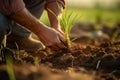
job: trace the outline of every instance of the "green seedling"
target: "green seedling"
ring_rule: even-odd
[[[10,56],[7,56],[6,61],[6,65],[9,78],[9,80],[16,80],[14,73],[13,68],[12,60]]]
[[[65,35],[68,45],[72,44],[71,43],[71,41],[69,36],[72,29],[74,25],[78,20],[79,18],[80,20],[79,14],[75,14],[74,12],[69,12],[69,13],[66,11],[64,11],[61,19],[60,22],[65,32]]]

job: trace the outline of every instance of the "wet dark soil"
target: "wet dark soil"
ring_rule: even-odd
[[[58,51],[53,51],[49,49],[43,50],[33,54],[34,53],[27,53],[23,50],[12,50],[8,48],[5,48],[1,54],[0,63],[0,80],[10,80],[8,75],[7,65],[10,67],[10,64],[8,63],[7,63],[6,59],[12,59],[11,63],[12,63],[14,72],[15,74],[16,80],[120,80],[120,37],[119,33],[120,28],[118,26],[112,29],[107,27],[105,27],[102,31],[110,37],[109,39],[105,37],[104,39],[104,37],[101,39],[95,36],[95,37],[91,39],[91,37],[86,36],[82,36],[74,40],[71,47],[69,48],[62,49]],[[115,34],[113,33],[117,32],[116,35],[118,36],[114,36]],[[104,30],[107,28],[109,31]],[[93,28],[92,31],[94,31]]]

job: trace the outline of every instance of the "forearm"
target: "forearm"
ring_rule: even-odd
[[[65,47],[62,45],[65,45],[61,43],[61,41],[64,42],[65,41],[61,36],[61,34],[55,30],[46,26],[40,22],[33,16],[29,13],[25,7],[23,8],[22,8],[16,11],[12,14],[9,15],[10,18],[19,24],[26,28],[30,30],[37,35],[41,42],[47,47],[47,46],[51,46],[52,49],[59,49]]]
[[[53,2],[49,4],[48,3],[46,8],[50,22],[51,26],[52,27],[56,29],[59,28],[59,23],[60,25],[59,21],[61,14],[62,16],[62,11],[63,9],[62,5],[56,2]],[[52,11],[52,12],[51,13],[51,11]]]
[[[27,11],[25,7],[24,9],[18,12],[13,15],[10,16],[14,21],[21,25],[30,30],[34,33],[36,34],[40,34],[40,32],[44,31],[45,27],[43,26],[46,26],[41,23]]]

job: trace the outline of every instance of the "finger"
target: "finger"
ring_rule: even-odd
[[[50,48],[52,50],[56,51],[60,49],[55,43],[54,45],[48,46],[45,48]]]
[[[68,45],[66,41],[65,41],[61,41],[67,48]]]
[[[63,43],[62,41],[61,43],[56,45],[59,49],[62,49],[67,48]]]
[[[66,48],[68,46],[67,42],[63,39],[60,38],[59,40],[61,41],[61,45],[62,43]]]
[[[63,45],[65,44],[59,43],[57,43],[51,46],[47,46],[47,48],[49,48],[55,51],[57,51],[61,49],[65,48],[67,47]]]
[[[45,47],[55,51],[59,49],[58,48],[54,46],[49,46]]]
[[[59,36],[59,40],[65,45],[67,44],[65,43],[66,41],[64,36],[60,35]]]

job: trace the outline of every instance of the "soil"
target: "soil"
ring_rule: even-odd
[[[103,27],[102,31],[102,35],[96,34],[95,31],[99,31],[92,28],[94,27],[91,28],[91,24],[89,25],[90,27],[86,28],[85,26],[87,26],[85,24],[81,26],[81,24],[77,24],[74,30],[78,29],[78,28],[84,32],[84,34],[79,37],[79,36],[75,34],[82,34],[78,31],[79,32],[73,33],[76,31],[71,31],[73,32],[71,39],[75,39],[74,40],[71,46],[71,47],[59,50],[60,51],[53,51],[49,49],[47,49],[39,51],[39,53],[28,53],[23,50],[18,50],[20,51],[14,50],[12,50],[8,48],[5,48],[1,54],[0,67],[0,80],[10,80],[9,78],[7,66],[12,68],[13,68],[16,80],[120,80],[120,30],[120,24],[117,23],[114,28],[110,28],[105,26],[106,25],[102,25]],[[11,58],[12,60],[9,64],[8,62],[7,64],[6,57],[7,59]],[[92,39],[90,35],[89,35],[86,33],[88,32],[92,35]],[[117,36],[113,36],[116,35],[113,33],[116,33]],[[103,35],[107,35],[109,37],[107,37]],[[13,65],[12,67],[11,67],[10,63]],[[74,37],[73,35],[74,33]]]

